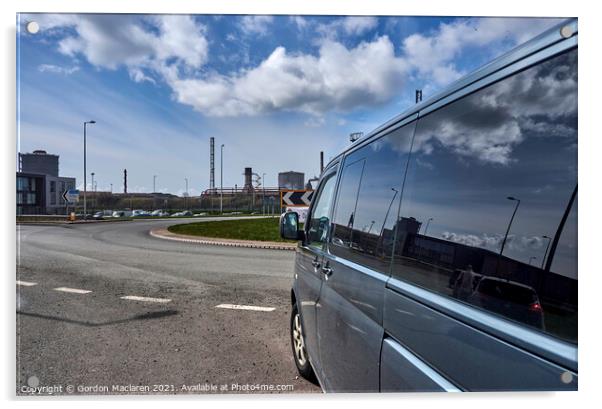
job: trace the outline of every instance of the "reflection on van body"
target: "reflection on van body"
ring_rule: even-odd
[[[314,372],[325,391],[432,391],[577,390],[577,35],[567,38],[560,35],[560,26],[494,62],[440,98],[429,101],[354,144],[326,167],[312,204],[297,255],[297,273],[292,292],[292,338],[308,351],[309,363],[295,361],[303,377]],[[299,334],[304,333],[304,343],[298,341]],[[567,23],[576,31],[576,21]]]
[[[421,222],[430,219],[428,236],[419,235],[407,230],[399,233],[395,251],[394,275],[448,296],[454,296],[448,285],[454,271],[466,269],[470,265],[477,274],[529,287],[541,303],[535,312],[528,308],[499,308],[499,304],[474,296],[461,299],[516,321],[533,325],[551,334],[573,342],[577,341],[577,289],[576,200],[571,201],[577,182],[577,51],[573,50],[459,100],[421,119],[418,124],[400,212],[400,219],[410,217]],[[545,316],[546,328],[534,316]],[[569,216],[562,227],[561,222],[566,212]],[[502,254],[501,247],[505,236],[506,242]],[[509,223],[516,208],[514,219]],[[507,291],[508,297],[515,292]]]

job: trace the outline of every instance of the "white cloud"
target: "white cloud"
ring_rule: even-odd
[[[77,35],[66,34],[58,43],[59,52],[69,56],[83,55],[93,65],[109,69],[116,69],[120,66],[125,66],[128,70],[131,78],[136,82],[147,81],[154,82],[149,73],[158,71],[166,64],[176,64],[185,70],[199,69],[207,60],[208,44],[204,35],[205,28],[193,20],[191,16],[171,15],[146,17],[142,19],[129,15],[46,15],[40,24],[42,30],[50,31],[72,26]],[[147,30],[146,25],[151,25],[155,30]]]
[[[208,115],[219,116],[252,115],[281,110],[298,111],[319,115],[332,110],[345,111],[361,106],[367,106],[386,102],[400,91],[406,72],[406,62],[394,55],[394,47],[388,37],[384,36],[368,43],[362,43],[350,50],[335,41],[325,41],[320,48],[318,56],[303,54],[289,54],[284,47],[279,47],[256,68],[242,71],[232,76],[227,76],[215,74],[205,79],[182,79],[172,76],[169,82],[178,101],[192,106],[197,110]]]
[[[241,28],[244,33],[249,34],[253,34],[262,36],[268,34],[268,27],[273,21],[273,16],[257,15],[250,15],[248,16],[243,16],[241,20]]]
[[[421,74],[434,81],[439,85],[446,85],[457,79],[464,74],[453,62],[465,48],[474,46],[479,47],[498,45],[505,40],[515,45],[523,42],[546,30],[559,20],[551,19],[516,18],[481,18],[463,20],[442,24],[430,35],[418,33],[411,35],[404,39],[402,48],[404,53],[415,69]]]
[[[429,155],[438,144],[464,157],[473,157],[483,162],[505,165],[511,162],[513,149],[528,136],[555,137],[574,137],[576,132],[574,120],[577,111],[577,78],[575,54],[566,54],[558,59],[530,69],[467,97],[458,107],[451,106],[438,112],[436,121],[425,120],[422,125],[423,131],[417,134],[414,144],[415,149]]]
[[[465,245],[473,247],[478,247],[492,249],[499,249],[504,236],[496,234],[497,235],[489,235],[485,233],[480,235],[468,234],[462,234],[446,231],[441,234],[441,237],[446,240]],[[509,235],[506,242],[510,243],[514,240],[514,236]]]
[[[445,231],[441,235],[442,239],[469,246],[484,248],[495,251],[499,251],[504,236],[500,234],[491,234],[483,233],[479,235],[471,234],[464,234]],[[534,250],[543,249],[545,240],[540,236],[518,236],[510,234],[506,240],[506,245],[513,250],[518,251]]]
[[[308,20],[305,18],[301,16],[290,16],[289,18],[291,22],[292,22],[296,25],[299,30],[302,30],[306,28],[309,24]]]
[[[42,64],[38,66],[38,71],[41,72],[48,72],[58,74],[69,75],[79,71],[80,67],[78,66],[64,67],[51,64]]]
[[[75,57],[83,56],[94,66],[107,69],[125,68],[134,82],[151,82],[164,81],[172,88],[174,99],[210,116],[257,115],[281,110],[303,112],[318,116],[330,111],[341,112],[388,102],[400,93],[405,80],[411,75],[439,85],[448,83],[462,74],[455,64],[456,58],[468,46],[484,47],[509,38],[518,43],[554,21],[543,19],[489,19],[463,20],[441,25],[430,35],[414,34],[402,41],[401,56],[395,54],[396,46],[385,35],[349,48],[335,38],[343,35],[352,36],[365,34],[378,26],[378,18],[354,16],[336,19],[321,25],[300,16],[288,17],[292,24],[307,31],[310,25],[322,34],[317,55],[291,52],[282,46],[276,47],[268,57],[256,66],[249,67],[248,49],[242,56],[243,68],[227,74],[204,69],[210,57],[205,27],[189,16],[179,15],[152,16],[118,15],[62,15],[40,15],[39,21],[42,31],[56,35],[60,53]],[[240,18],[241,31],[248,35],[267,35],[274,20],[273,16],[249,15]],[[217,53],[213,59],[228,62],[234,57]],[[227,36],[228,42],[235,39],[232,33]],[[504,137],[513,138],[511,132]]]
[[[319,33],[326,39],[335,40],[343,35],[352,36],[359,36],[375,28],[378,24],[378,20],[376,17],[366,16],[348,16],[350,17],[339,18],[324,24],[317,25],[316,30]]]
[[[378,21],[376,17],[366,16],[359,17],[347,17],[342,20],[342,27],[346,34],[360,35],[368,31],[374,29],[378,25]]]

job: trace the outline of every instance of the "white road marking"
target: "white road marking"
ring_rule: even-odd
[[[225,304],[221,304],[214,307],[217,308],[227,309],[242,310],[262,311],[267,312],[273,311],[276,309],[273,307],[263,307],[257,306],[243,305]]]
[[[63,292],[81,294],[86,294],[91,292],[93,291],[87,290],[79,289],[64,287],[57,287],[59,288],[54,288],[55,291],[59,291]]]
[[[38,284],[34,282],[32,282],[24,281],[20,280],[17,280],[16,283],[19,286],[34,286]]]
[[[157,298],[146,297],[136,296],[124,296],[119,298],[121,298],[121,299],[137,301],[150,302],[163,303],[167,303],[171,301],[171,299]]]

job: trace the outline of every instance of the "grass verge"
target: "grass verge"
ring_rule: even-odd
[[[219,238],[243,240],[280,242],[293,242],[291,241],[282,239],[279,234],[279,218],[259,218],[257,219],[229,220],[219,221],[213,221],[185,224],[171,226],[167,229],[172,233],[215,238]]]

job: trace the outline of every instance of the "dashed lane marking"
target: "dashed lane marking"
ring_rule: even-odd
[[[64,287],[57,287],[59,288],[54,288],[55,291],[66,292],[68,293],[83,294],[91,293],[93,291],[87,290],[79,289]]]
[[[240,310],[244,310],[259,311],[268,312],[273,311],[276,309],[273,307],[263,307],[257,306],[243,305],[225,304],[221,304],[214,307],[216,308],[229,309]]]
[[[157,298],[148,297],[134,296],[124,296],[119,298],[122,298],[120,299],[137,301],[148,302],[163,303],[167,303],[171,301],[171,299]]]
[[[26,287],[38,285],[36,284],[38,283],[25,281],[20,280],[17,280],[16,283],[19,286],[26,286]]]

